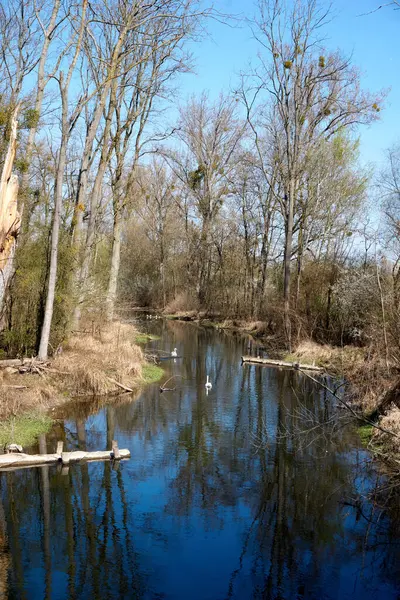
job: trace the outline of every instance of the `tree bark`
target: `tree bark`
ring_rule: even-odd
[[[284,258],[284,325],[287,344],[289,352],[291,352],[291,332],[290,309],[290,288],[291,266],[292,243],[293,233],[294,207],[295,183],[292,179],[289,183],[289,192],[287,200],[288,201],[286,227]]]
[[[48,287],[40,342],[38,356],[39,360],[46,360],[48,353],[48,349],[51,327],[54,305],[55,292],[57,276],[58,249],[59,243],[59,236],[63,186],[67,144],[66,132],[67,124],[67,97],[66,99],[65,89],[62,93],[63,115],[62,133],[58,160],[55,190],[54,208],[51,239],[51,248]],[[60,88],[62,85],[62,75],[60,75]]]
[[[15,157],[17,141],[17,128],[18,124],[17,117],[19,109],[19,104],[14,111],[11,123],[11,132],[9,144],[1,176],[0,185],[0,271],[1,275],[0,280],[0,313],[2,310],[7,293],[8,287],[14,271],[13,264],[17,237],[19,233],[20,223],[20,217],[17,210],[18,188],[18,180],[17,176],[12,174],[12,170]]]
[[[117,292],[117,287],[120,262],[122,219],[122,209],[121,202],[118,202],[118,205],[115,210],[114,217],[113,234],[112,255],[111,260],[109,281],[107,294],[106,309],[106,317],[108,321],[112,321],[114,314],[115,304]]]
[[[48,285],[45,308],[38,355],[39,359],[44,360],[47,358],[50,334],[54,305],[55,291],[57,276],[58,252],[60,224],[63,192],[64,174],[66,163],[66,157],[68,140],[81,109],[79,101],[74,113],[69,120],[68,115],[68,93],[71,80],[81,49],[82,40],[85,26],[85,22],[88,0],[83,0],[81,17],[79,31],[77,35],[74,53],[65,80],[62,72],[60,72],[59,79],[59,85],[61,100],[61,137],[56,176],[54,199],[54,206],[51,241],[51,248]]]

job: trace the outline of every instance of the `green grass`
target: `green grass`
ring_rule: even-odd
[[[312,365],[313,363],[314,362],[310,359],[306,358],[301,358],[301,359],[293,353],[288,353],[290,354],[285,355],[282,360],[285,362],[294,363],[308,364]]]
[[[371,440],[374,428],[370,425],[369,424],[366,424],[359,426],[357,430],[361,440],[363,446],[367,446]]]
[[[146,383],[151,383],[156,382],[160,380],[164,373],[164,370],[160,367],[156,365],[148,364],[147,364],[143,366],[142,371],[143,376]]]
[[[145,343],[151,340],[156,340],[160,339],[160,337],[152,334],[139,333],[135,335],[135,343]]]
[[[19,417],[12,418],[0,424],[0,447],[10,443],[17,443],[24,447],[34,444],[37,438],[40,434],[45,433],[51,428],[53,422],[50,417],[40,414],[26,414]]]

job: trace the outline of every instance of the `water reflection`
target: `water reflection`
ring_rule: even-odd
[[[398,598],[399,557],[395,519],[384,516],[378,503],[366,498],[377,482],[373,466],[348,427],[340,429],[333,440],[323,436],[307,444],[297,434],[300,413],[329,419],[334,407],[327,396],[316,391],[311,382],[292,372],[240,365],[240,355],[248,351],[248,341],[241,337],[173,322],[145,323],[162,338],[149,344],[149,349],[180,350],[181,359],[166,361],[166,379],[175,374],[176,391],[159,393],[158,385],[149,386],[140,397],[104,406],[100,403],[71,405],[65,418],[46,439],[40,439],[38,451],[53,451],[57,439],[63,439],[66,448],[99,449],[111,446],[112,438],[131,450],[132,458],[114,470],[110,463],[92,463],[60,471],[52,467],[1,474],[0,547],[0,597],[19,598],[169,598],[173,599],[322,598]],[[209,392],[204,388],[207,374],[214,385]],[[309,412],[298,413],[299,404]]]

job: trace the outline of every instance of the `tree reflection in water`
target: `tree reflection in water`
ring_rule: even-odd
[[[299,401],[311,415],[328,420],[334,409],[330,399],[297,373],[239,365],[245,342],[242,337],[182,324],[156,321],[150,324],[153,332],[161,334],[161,340],[151,342],[152,346],[181,348],[184,359],[166,363],[166,378],[173,374],[183,375],[175,392],[160,394],[157,385],[147,387],[139,398],[124,398],[114,405],[79,405],[68,408],[69,415],[40,445],[41,451],[52,450],[57,439],[63,439],[66,446],[92,449],[109,448],[113,438],[132,451],[132,459],[116,468],[105,462],[71,467],[66,475],[50,467],[1,474],[0,547],[0,596],[15,598],[169,598],[173,599],[272,598],[397,598],[400,565],[397,539],[397,514],[381,512],[382,494],[371,495],[379,478],[351,428],[339,429],[334,439],[322,436],[310,444],[297,437]],[[214,385],[207,396],[204,384],[208,373]]]

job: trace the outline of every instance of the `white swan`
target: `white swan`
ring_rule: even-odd
[[[212,388],[212,384],[209,380],[209,376],[207,374],[207,381],[205,385],[206,389],[210,389]]]
[[[178,355],[177,348],[174,348],[172,352],[171,351],[171,356],[173,357],[177,357]]]

